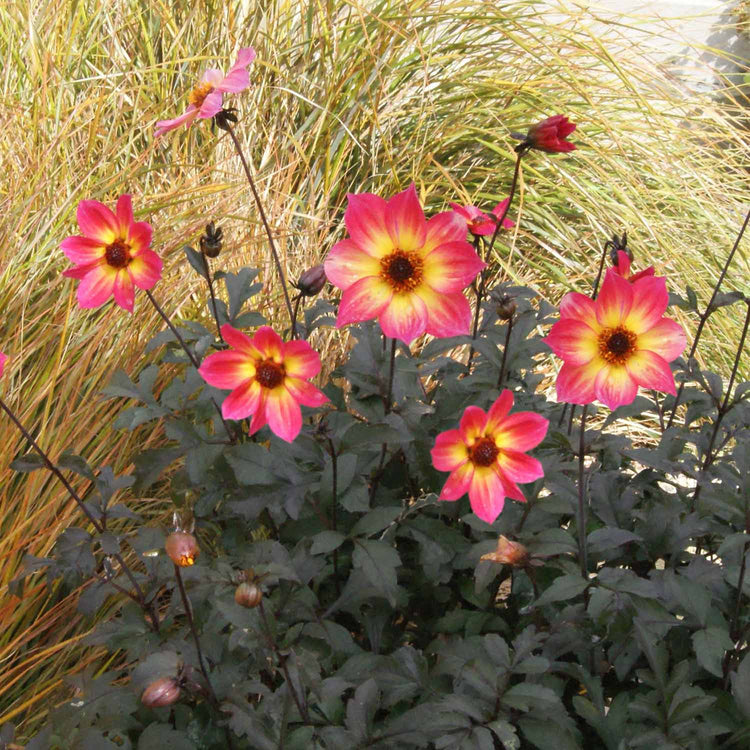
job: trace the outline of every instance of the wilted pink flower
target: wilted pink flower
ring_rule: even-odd
[[[222,403],[222,413],[225,419],[238,420],[253,415],[249,431],[251,435],[267,424],[276,435],[291,443],[301,431],[302,421],[300,405],[316,407],[328,401],[327,397],[307,380],[317,375],[321,367],[320,357],[306,341],[294,340],[286,343],[268,326],[261,327],[252,338],[229,325],[221,326],[222,337],[233,349],[215,353],[207,357],[200,366],[199,373],[209,384],[219,388],[233,390]]]
[[[409,343],[423,333],[444,337],[468,333],[471,321],[470,306],[462,291],[485,265],[466,239],[466,224],[451,211],[439,214],[427,221],[413,185],[387,201],[374,194],[349,194],[345,220],[350,237],[334,245],[324,263],[326,275],[331,282],[343,290],[336,326],[377,318],[385,335]]]
[[[497,222],[499,218],[505,211],[509,198],[506,199],[497,204],[491,213],[491,217],[486,215],[477,207],[473,205],[461,206],[458,204],[450,203],[454,213],[466,221],[468,231],[475,235],[489,235],[494,233]],[[516,225],[512,220],[505,218],[501,227],[509,229]]]
[[[255,50],[251,47],[239,49],[237,60],[225,77],[219,69],[210,69],[205,72],[200,82],[194,87],[189,96],[189,104],[184,114],[171,120],[163,120],[156,123],[155,138],[184,124],[190,126],[195,119],[210,119],[222,109],[222,93],[238,93],[249,87],[249,75],[246,69],[256,57]]]
[[[555,354],[564,360],[556,382],[558,400],[576,404],[588,404],[597,399],[613,410],[634,400],[639,386],[676,395],[675,384],[669,363],[681,354],[686,344],[686,336],[680,324],[663,316],[668,304],[666,281],[664,277],[644,276],[632,284],[610,267],[596,301],[576,292],[567,293],[560,304],[560,320],[554,324],[545,340]]]
[[[115,214],[103,204],[95,200],[83,200],[78,204],[77,219],[82,235],[66,237],[60,244],[66,256],[76,266],[63,272],[63,276],[82,280],[77,289],[78,304],[83,308],[94,308],[100,306],[113,295],[117,305],[132,313],[134,302],[134,285],[143,290],[151,289],[161,277],[163,262],[151,248],[152,228],[147,222],[134,222],[131,195],[124,194],[118,200]]]
[[[569,121],[565,115],[554,115],[530,127],[522,146],[525,144],[527,148],[533,148],[550,153],[569,152],[576,149],[576,145],[565,139],[576,129],[576,124]]]
[[[611,268],[615,273],[632,283],[646,277],[654,276],[655,270],[652,265],[634,274],[630,273],[631,260],[627,253],[621,250],[617,250],[617,263]]]
[[[526,499],[517,484],[531,482],[544,475],[540,461],[524,454],[543,440],[548,428],[548,420],[534,412],[509,413],[514,401],[512,392],[505,388],[487,413],[475,406],[466,407],[458,428],[439,433],[431,453],[433,465],[437,470],[451,472],[439,496],[440,500],[455,501],[468,492],[472,510],[480,518],[488,523],[493,523],[503,508],[506,496],[525,503]]]
[[[481,556],[480,560],[510,565],[514,567],[523,567],[529,562],[529,553],[527,548],[519,542],[513,541],[501,534],[498,539],[496,550]]]

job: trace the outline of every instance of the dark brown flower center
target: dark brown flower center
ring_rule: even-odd
[[[423,275],[423,260],[416,252],[408,252],[398,249],[381,259],[381,275],[389,284],[395,292],[411,291],[421,283]]]
[[[632,355],[635,351],[637,339],[636,334],[620,326],[612,329],[605,329],[599,336],[599,352],[603,359],[610,364],[621,365],[625,363]]]
[[[273,389],[282,383],[284,379],[284,370],[280,365],[270,360],[265,360],[258,365],[256,369],[255,380],[262,386],[269,389]]]
[[[492,465],[498,456],[499,450],[492,439],[487,437],[483,437],[473,444],[469,450],[469,459],[476,465],[486,467]]]
[[[204,82],[196,85],[189,95],[189,103],[195,107],[200,108],[206,97],[215,89],[210,83]]]
[[[105,257],[107,264],[117,269],[123,268],[127,266],[131,260],[130,251],[130,246],[122,240],[118,238],[106,247],[105,253]]]

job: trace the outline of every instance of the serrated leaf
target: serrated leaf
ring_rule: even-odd
[[[551,585],[541,595],[534,603],[535,608],[551,603],[559,601],[570,601],[574,599],[584,591],[590,583],[577,574],[566,574],[555,579]]]
[[[402,512],[402,507],[378,507],[371,510],[364,516],[357,521],[350,532],[352,536],[365,535],[373,534],[383,530],[391,524]]]
[[[356,539],[352,559],[354,567],[361,569],[372,585],[384,595],[394,607],[397,588],[397,578],[396,569],[401,563],[400,557],[395,549],[385,542],[363,539]]]
[[[328,553],[338,548],[347,539],[341,532],[330,530],[325,530],[312,537],[313,544],[310,550],[310,554],[315,555]]]

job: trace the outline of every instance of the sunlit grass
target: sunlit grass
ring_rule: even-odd
[[[256,46],[252,91],[231,101],[240,108],[239,136],[245,142],[290,278],[318,261],[342,234],[341,219],[346,193],[366,190],[391,194],[414,180],[430,212],[441,210],[450,199],[492,206],[507,195],[514,157],[510,132],[553,113],[567,114],[580,125],[573,137],[580,149],[566,158],[533,153],[525,160],[518,202],[512,211],[518,227],[498,244],[499,257],[514,279],[541,288],[553,303],[570,287],[586,291],[605,239],[626,228],[639,264],[654,264],[678,290],[689,282],[704,304],[749,203],[747,138],[730,110],[686,93],[640,55],[619,25],[594,33],[587,12],[562,3],[554,22],[531,0],[497,3],[462,0],[315,1],[124,3],[62,1],[0,6],[0,47],[7,63],[0,72],[0,202],[0,301],[5,312],[0,348],[12,357],[2,383],[3,395],[54,458],[67,448],[126,472],[134,447],[158,443],[162,436],[150,426],[130,435],[108,431],[112,405],[96,398],[117,366],[131,373],[141,367],[143,345],[161,325],[141,295],[132,318],[111,305],[95,312],[76,309],[73,283],[59,276],[66,263],[57,243],[75,229],[75,205],[84,197],[111,203],[123,192],[133,192],[137,217],[155,225],[155,247],[165,259],[166,280],[154,290],[162,305],[177,315],[206,314],[200,280],[184,263],[181,250],[212,218],[222,225],[227,239],[218,263],[230,269],[250,264],[261,266],[266,287],[256,303],[270,319],[282,322],[285,314],[256,211],[227,136],[212,133],[207,122],[153,142],[153,122],[182,112],[191,83],[208,67],[227,67],[242,44]],[[0,617],[0,724],[11,718],[29,733],[44,715],[63,678],[96,658],[75,644],[91,624],[75,613],[76,592],[47,589],[39,577],[31,578],[20,601],[6,591],[26,551],[43,557],[62,528],[82,521],[58,484],[43,473],[18,476],[7,465],[25,448],[11,424],[0,420],[5,459],[0,462]],[[726,372],[737,338],[738,316],[730,309],[712,319],[703,356]],[[748,254],[742,249],[725,285],[747,291]],[[153,519],[167,506],[162,498],[125,498]],[[340,338],[332,334],[320,341],[329,367],[340,351]]]

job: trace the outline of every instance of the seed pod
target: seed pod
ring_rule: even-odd
[[[208,258],[217,258],[222,248],[222,238],[223,232],[221,228],[216,228],[213,221],[206,226],[206,230],[200,239],[200,246],[201,250]]]
[[[325,285],[327,278],[322,264],[319,264],[307,270],[301,275],[298,281],[294,286],[301,292],[303,296],[313,297],[320,293]]]
[[[235,602],[239,605],[248,608],[256,608],[261,602],[263,595],[261,588],[255,583],[241,582],[236,588],[234,596]]]
[[[141,702],[147,707],[152,708],[169,706],[175,703],[178,699],[180,695],[180,688],[177,682],[174,678],[161,678],[151,683],[144,691],[141,697]]]
[[[175,531],[168,536],[165,542],[165,550],[172,561],[177,565],[181,567],[188,567],[193,565],[200,552],[196,538],[192,534],[180,531]]]
[[[513,298],[505,294],[500,300],[496,307],[496,311],[499,319],[506,321],[511,320],[514,316],[517,310],[517,305]]]

